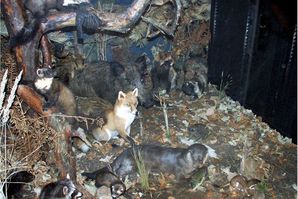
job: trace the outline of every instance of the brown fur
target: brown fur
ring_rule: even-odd
[[[53,102],[56,104],[54,104],[58,109],[61,112],[67,115],[74,116],[76,113],[76,104],[75,99],[73,94],[63,83],[59,81],[54,79],[52,84],[51,88],[46,95],[51,102],[52,104]]]

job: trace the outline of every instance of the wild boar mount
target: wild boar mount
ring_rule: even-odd
[[[11,41],[11,44],[14,48],[19,69],[23,69],[23,80],[32,82],[36,76],[36,68],[38,61],[38,52],[35,50],[41,47],[43,59],[43,67],[51,66],[50,57],[51,56],[47,39],[46,34],[50,32],[56,31],[71,27],[76,27],[79,34],[82,31],[89,34],[98,33],[98,32],[107,33],[111,32],[123,34],[128,33],[140,19],[144,21],[149,25],[154,27],[164,34],[171,37],[173,36],[180,16],[181,8],[181,4],[180,0],[134,0],[130,7],[125,11],[121,13],[114,13],[97,10],[88,4],[88,6],[74,6],[74,4],[81,3],[85,5],[88,0],[73,0],[73,5],[66,4],[65,0],[41,0],[35,3],[36,8],[32,9],[30,5],[31,0],[16,1],[14,0],[1,0],[1,10],[5,20],[9,35],[17,41]],[[174,2],[176,9],[176,14],[171,27],[165,27],[152,19],[141,16],[153,5],[159,6]],[[35,21],[26,23],[26,19],[30,17]],[[27,38],[20,38],[20,35],[26,35]],[[49,9],[56,10],[48,13]],[[39,12],[36,10],[44,10]],[[33,19],[38,17],[41,19]],[[55,3],[50,3],[52,1]]]

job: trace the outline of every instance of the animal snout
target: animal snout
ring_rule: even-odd
[[[150,99],[148,99],[144,101],[142,101],[140,102],[141,106],[146,107],[144,108],[149,108],[153,106],[154,105],[154,101],[151,97]]]

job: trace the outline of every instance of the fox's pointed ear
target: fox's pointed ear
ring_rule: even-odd
[[[138,88],[136,88],[133,90],[133,93],[137,98],[138,94]]]
[[[120,91],[119,90],[118,96],[118,100],[125,98],[126,94],[124,92]]]

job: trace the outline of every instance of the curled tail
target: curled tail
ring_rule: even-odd
[[[41,21],[41,19],[35,19],[34,17],[34,19],[23,27],[20,31],[10,38],[9,44],[12,48],[22,44],[26,43],[34,38],[39,27],[39,25]]]

